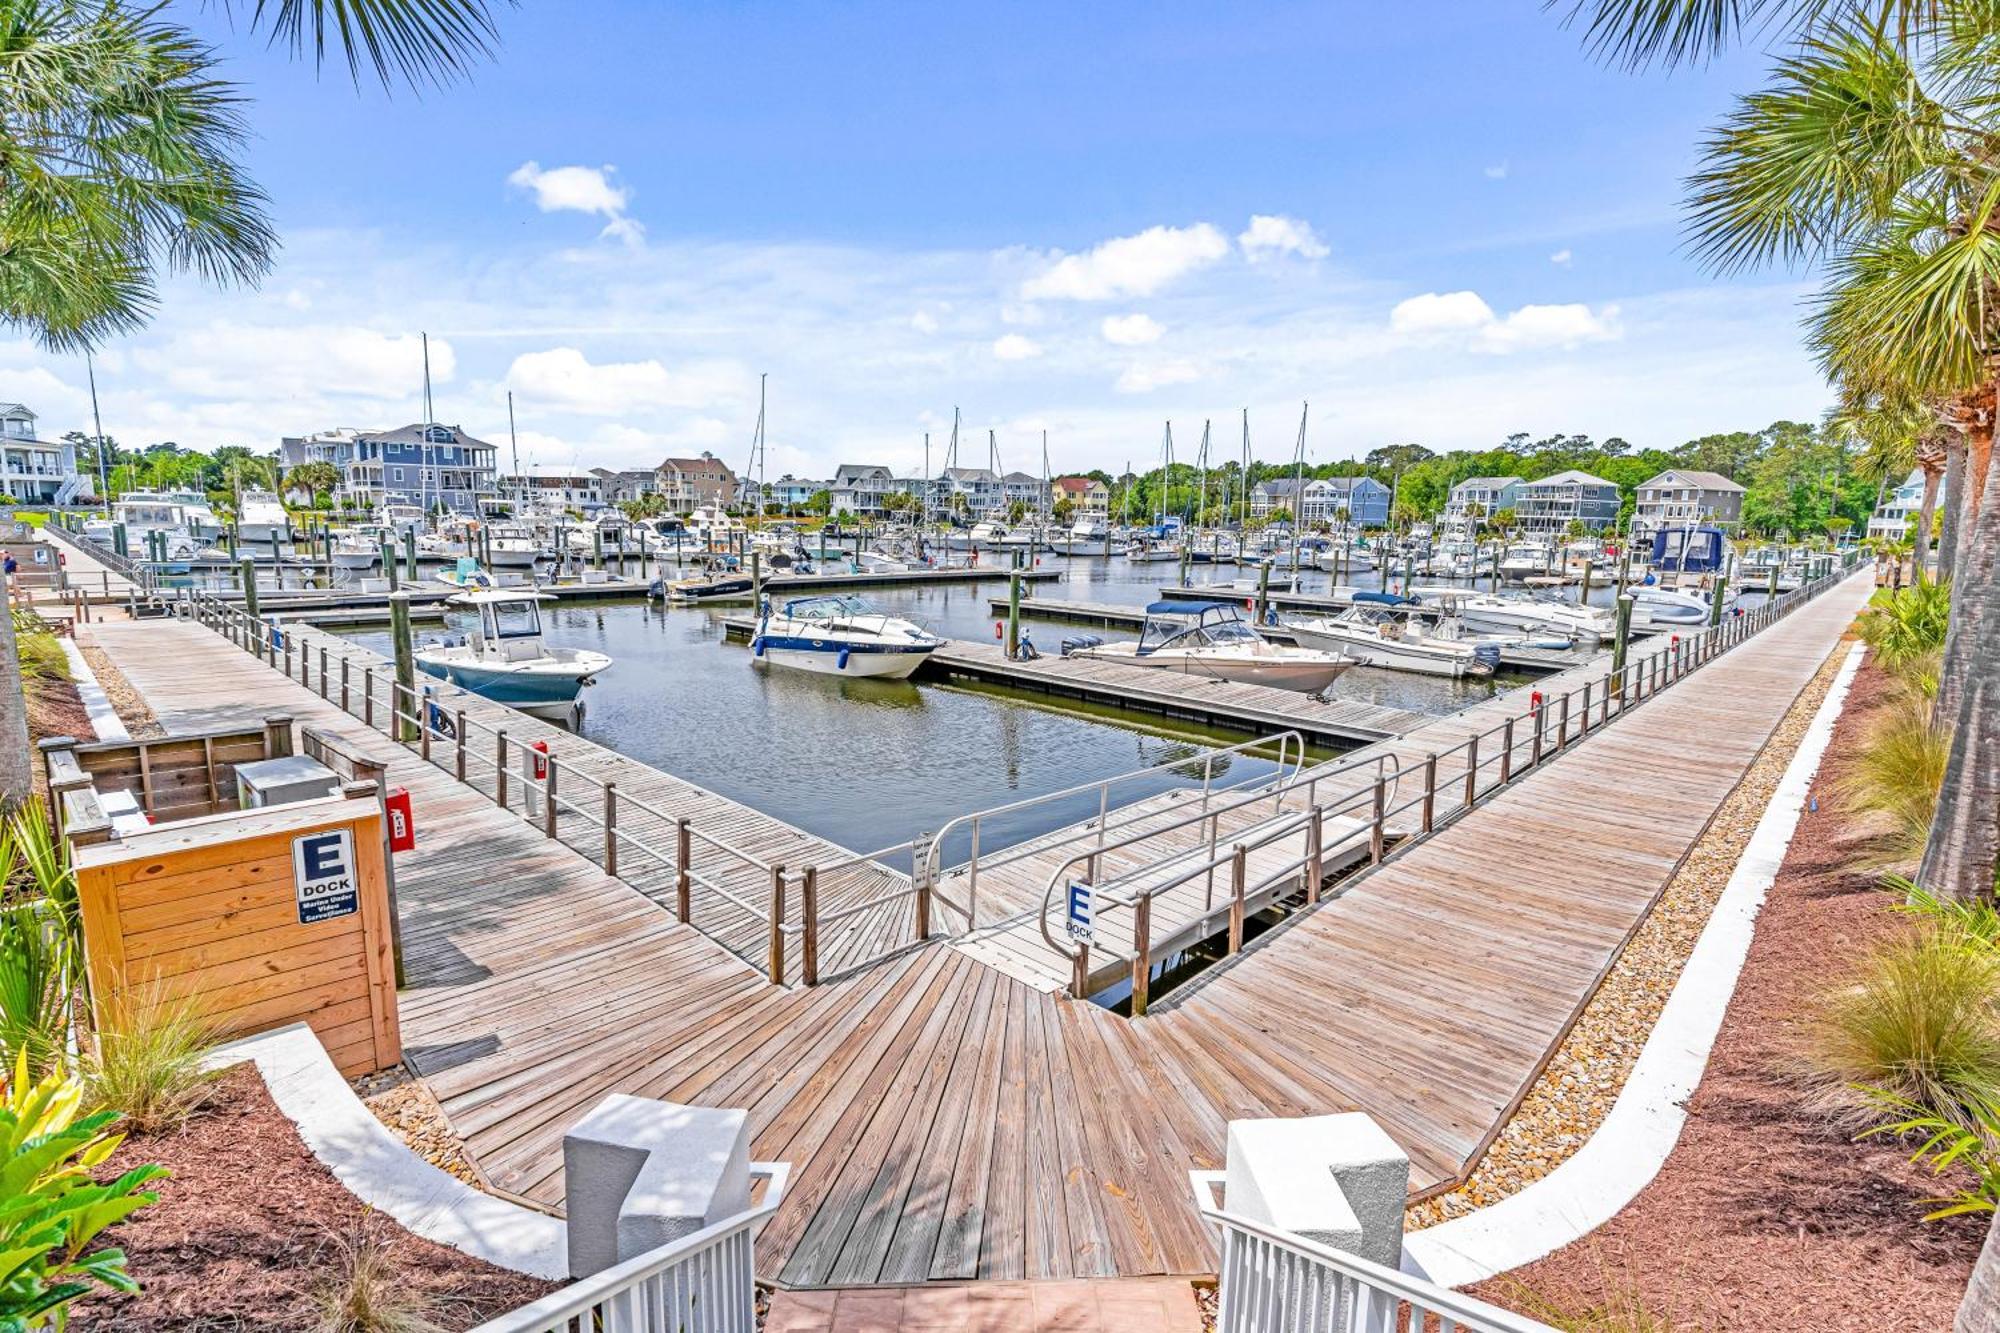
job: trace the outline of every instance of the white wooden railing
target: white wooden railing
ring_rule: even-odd
[[[1490,1333],[1556,1333],[1552,1326],[1430,1282],[1227,1211],[1203,1199],[1201,1212],[1221,1232],[1217,1333]]]
[[[476,1326],[470,1333],[754,1333],[756,1326],[754,1275],[754,1236],[757,1226],[781,1204],[790,1169],[787,1163],[751,1163],[751,1174],[767,1181],[763,1200],[752,1208],[569,1285],[529,1305]]]

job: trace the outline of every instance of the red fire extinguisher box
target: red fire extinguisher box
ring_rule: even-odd
[[[412,798],[407,788],[395,788],[387,794],[384,801],[389,823],[389,842],[392,853],[413,850],[415,845],[415,836]]]

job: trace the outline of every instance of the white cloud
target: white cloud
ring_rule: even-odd
[[[1586,343],[1610,341],[1621,337],[1617,307],[1609,305],[1595,311],[1581,303],[1522,306],[1501,318],[1476,292],[1462,291],[1451,293],[1428,293],[1402,301],[1391,310],[1391,332],[1415,339],[1466,337],[1472,350],[1497,353],[1552,347],[1572,347]]]
[[[1507,177],[1510,169],[1510,164],[1506,160],[1484,167],[1483,173],[1486,178],[1492,180],[1499,180]]]
[[[927,311],[919,310],[910,317],[910,326],[917,331],[926,335],[935,334],[940,326],[936,316]]]
[[[1200,367],[1189,361],[1180,360],[1153,364],[1135,364],[1127,368],[1114,384],[1115,391],[1122,394],[1143,394],[1162,387],[1193,382],[1203,377]]]
[[[1158,341],[1165,331],[1162,325],[1144,313],[1134,313],[1129,315],[1107,317],[1102,322],[1099,330],[1106,341],[1119,346],[1135,346],[1148,344]]]
[[[280,325],[220,320],[179,332],[167,346],[137,350],[135,361],[158,385],[178,393],[208,397],[230,397],[254,390],[262,393],[360,395],[397,399],[409,405],[409,420],[418,419],[424,363],[423,338],[418,334],[387,334],[364,327],[315,324]],[[429,339],[430,376],[434,387],[450,383],[456,374],[456,353],[450,340],[434,336]]]
[[[720,362],[695,363],[675,373],[657,359],[593,364],[574,347],[558,347],[515,357],[505,380],[522,398],[537,405],[589,415],[614,416],[651,409],[703,407],[740,398],[747,380],[747,374],[733,364]]]
[[[1281,215],[1253,215],[1247,228],[1237,238],[1245,256],[1253,262],[1288,254],[1295,254],[1308,259],[1322,258],[1331,252],[1307,222]]]
[[[604,217],[607,222],[600,235],[635,246],[642,244],[645,232],[643,224],[628,216],[629,190],[612,182],[614,166],[590,167],[573,165],[544,170],[535,160],[525,162],[507,177],[507,184],[532,193],[540,212],[573,211]]]
[[[1000,317],[1002,322],[1009,325],[1033,327],[1043,324],[1046,319],[1046,312],[1038,305],[1022,303],[1011,303],[1001,306]]]
[[[1202,223],[1186,228],[1155,226],[1135,235],[1107,240],[1089,251],[1061,257],[1044,272],[1023,284],[1020,295],[1029,299],[1105,300],[1128,296],[1150,296],[1183,275],[1219,260],[1229,253],[1229,241],[1213,225]]]
[[[1043,353],[1042,346],[1021,334],[1006,334],[992,344],[992,356],[1003,361],[1018,361],[1040,357]]]
[[[1567,248],[1563,248],[1550,255],[1549,262],[1557,266],[1568,268],[1572,262],[1572,251]]]

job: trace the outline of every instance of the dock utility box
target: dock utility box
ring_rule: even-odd
[[[342,780],[329,768],[312,757],[292,755],[237,765],[235,770],[239,807],[245,810],[258,809],[338,794]]]

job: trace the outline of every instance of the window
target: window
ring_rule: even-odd
[[[401,484],[404,480],[404,469],[400,467],[391,468],[392,477],[392,481]]]

